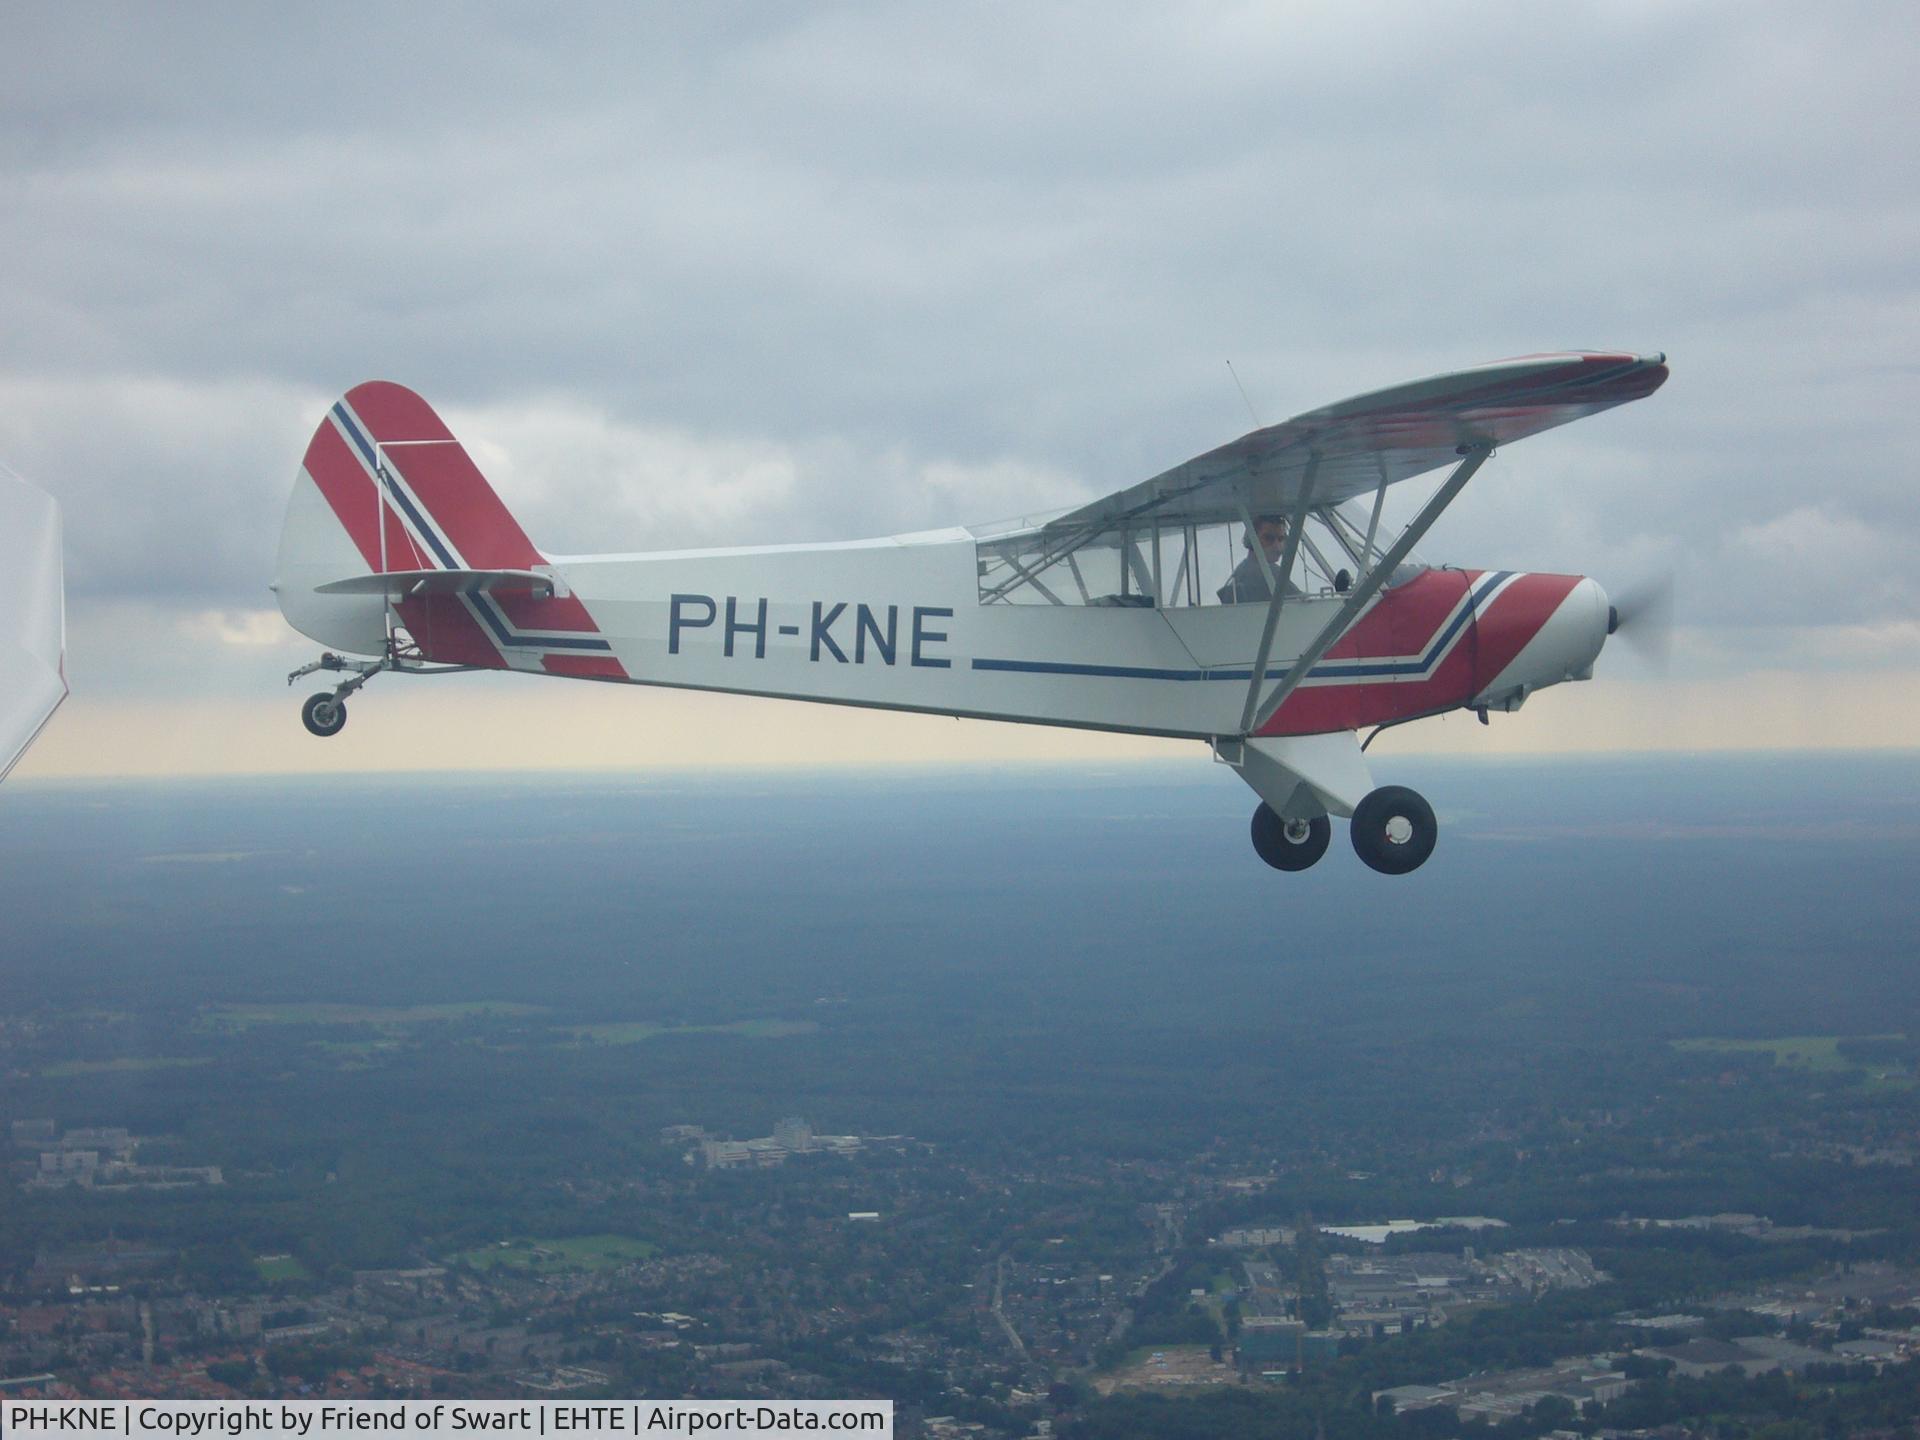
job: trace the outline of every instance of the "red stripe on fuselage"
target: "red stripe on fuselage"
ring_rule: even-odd
[[[1579,582],[1580,576],[1527,573],[1516,578],[1476,620],[1476,664],[1468,699],[1489,685],[1542,629]]]
[[[1362,728],[1463,707],[1502,671],[1547,622],[1579,581],[1577,576],[1522,573],[1470,617],[1444,657],[1426,677],[1380,678],[1344,683],[1303,683],[1258,733],[1262,735],[1311,734]],[[1356,659],[1415,654],[1434,642],[1464,589],[1478,582],[1481,572],[1433,570],[1386,594],[1327,657]],[[1372,622],[1368,634],[1349,646],[1367,622]],[[1394,636],[1425,638],[1395,644]]]
[[[1420,655],[1452,613],[1467,587],[1478,582],[1482,572],[1429,569],[1403,584],[1392,589],[1357,619],[1328,652],[1327,660]]]
[[[536,599],[526,592],[501,592],[494,595],[495,602],[518,630],[547,631],[596,635],[600,632],[581,602],[571,597],[563,598]]]
[[[630,678],[619,661],[610,656],[588,656],[565,654],[545,654],[542,659],[543,669],[548,673],[565,677],[622,680]]]
[[[459,597],[451,595],[429,595],[399,602],[395,608],[424,658],[435,663],[466,665],[504,669],[509,668],[505,658],[491,636],[473,616]]]

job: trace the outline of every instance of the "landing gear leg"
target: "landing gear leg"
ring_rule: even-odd
[[[320,659],[291,673],[288,678],[289,685],[308,674],[323,670],[352,672],[351,676],[329,691],[317,692],[304,702],[301,713],[303,723],[311,734],[324,738],[338,734],[346,722],[346,699],[375,675],[395,666],[391,657],[375,661],[353,661],[326,651]]]
[[[1437,838],[1437,821],[1430,805],[1416,791],[1400,786],[1382,786],[1365,795],[1353,813],[1350,834],[1355,851],[1367,866],[1384,874],[1406,874],[1419,867],[1432,854]]]
[[[1259,855],[1271,867],[1284,871],[1298,871],[1307,869],[1319,860],[1329,846],[1331,826],[1325,813],[1309,819],[1284,819],[1264,802],[1254,812],[1251,825],[1252,844]]]

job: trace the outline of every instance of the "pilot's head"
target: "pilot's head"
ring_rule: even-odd
[[[1244,540],[1246,547],[1251,549],[1256,539],[1270,560],[1278,560],[1287,538],[1287,522],[1285,516],[1269,514],[1255,517],[1252,531]]]

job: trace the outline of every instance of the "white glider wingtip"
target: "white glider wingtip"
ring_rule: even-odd
[[[50,495],[0,469],[0,779],[10,772],[68,693],[64,672],[65,626],[61,520],[59,507]]]

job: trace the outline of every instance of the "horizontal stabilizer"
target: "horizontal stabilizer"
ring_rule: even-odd
[[[356,575],[316,586],[315,593],[328,595],[383,594],[400,599],[430,594],[489,592],[530,592],[536,599],[552,596],[556,585],[552,576],[529,570],[426,569]]]

